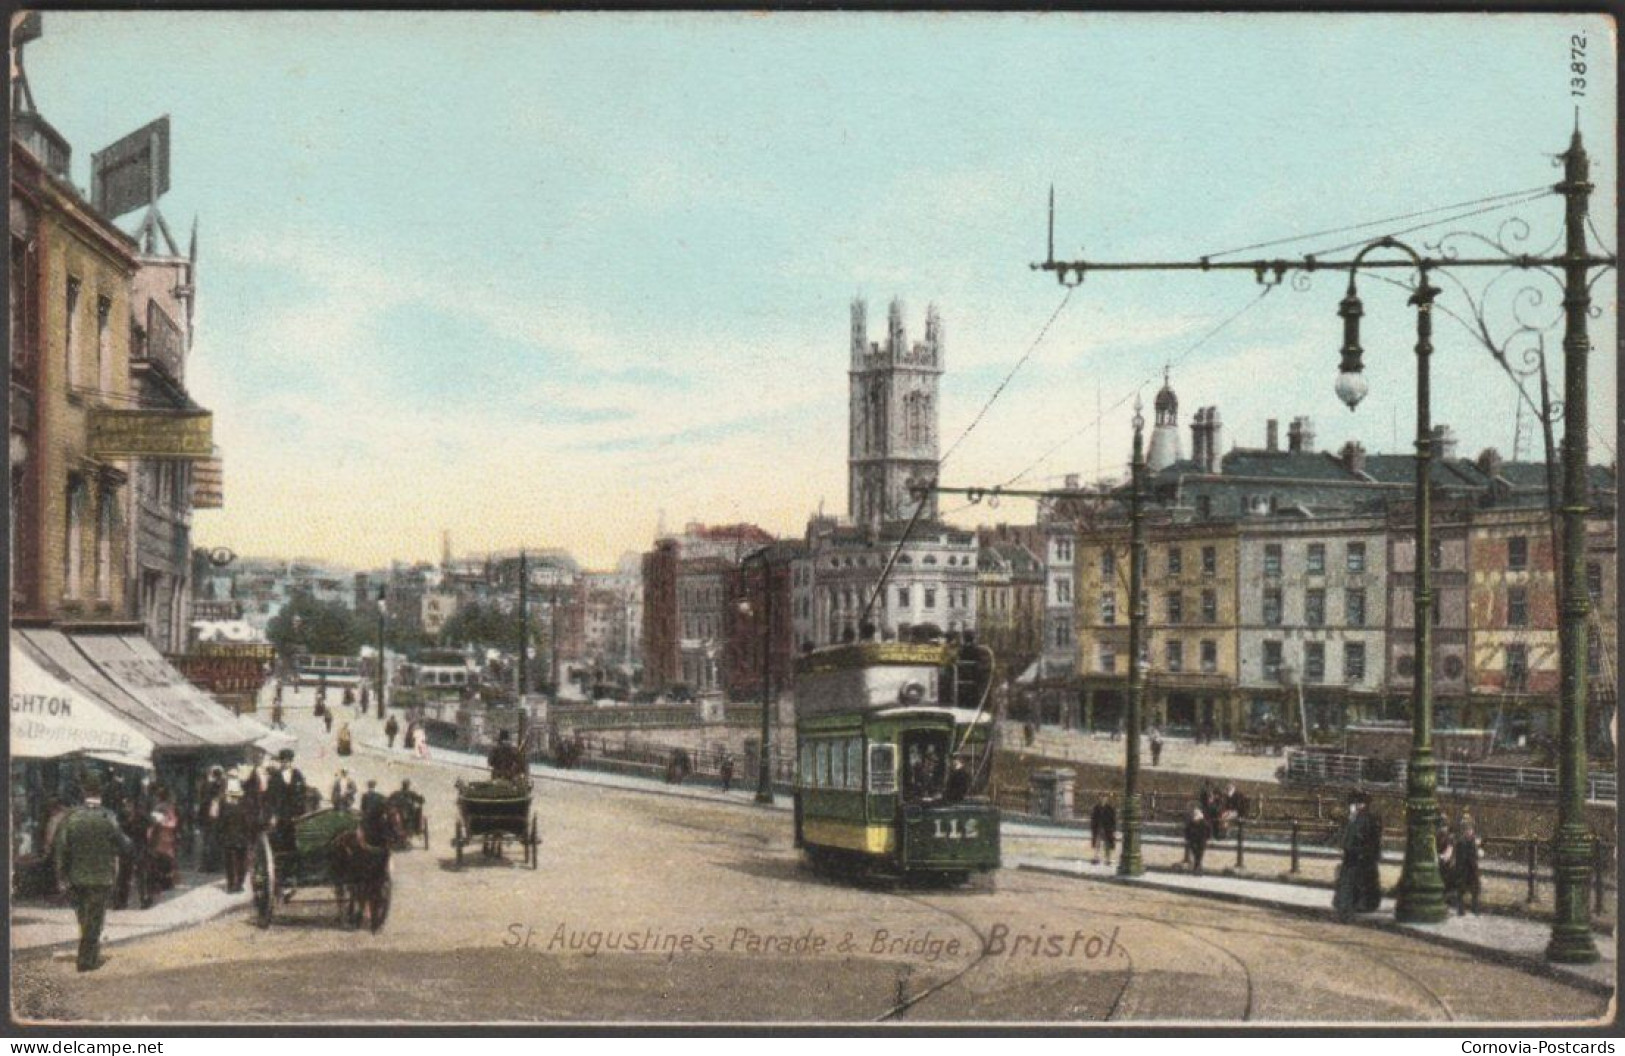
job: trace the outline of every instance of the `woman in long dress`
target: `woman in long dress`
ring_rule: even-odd
[[[413,747],[417,757],[426,761],[429,757],[429,746],[426,732],[422,726],[417,726],[413,731]]]

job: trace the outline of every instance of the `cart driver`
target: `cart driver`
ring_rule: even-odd
[[[489,754],[488,761],[493,780],[505,780],[517,783],[523,783],[526,769],[523,757],[519,750],[510,743],[510,732],[504,729],[499,734],[498,743]]]

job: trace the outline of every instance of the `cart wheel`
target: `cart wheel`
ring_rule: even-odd
[[[528,839],[528,853],[530,867],[534,870],[538,867],[540,842],[538,822],[536,815],[532,813]]]
[[[276,880],[274,860],[268,838],[262,833],[255,857],[251,880],[253,903],[256,912],[255,921],[260,928],[268,927],[274,914]]]
[[[455,851],[456,866],[460,869],[463,864],[463,849],[466,838],[463,824],[459,821],[456,826],[453,844]]]

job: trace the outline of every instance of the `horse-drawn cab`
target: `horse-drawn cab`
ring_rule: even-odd
[[[336,905],[341,921],[354,928],[368,918],[372,932],[380,930],[388,916],[392,893],[389,840],[368,841],[359,814],[343,809],[325,809],[306,814],[294,820],[288,828],[260,834],[251,880],[256,919],[261,928],[269,925],[278,913],[286,914],[295,897],[304,894],[299,903]],[[314,891],[332,891],[332,898],[310,897]]]

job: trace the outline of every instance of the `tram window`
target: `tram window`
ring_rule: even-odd
[[[829,741],[821,741],[818,745],[819,762],[818,769],[819,786],[826,789],[834,787],[833,779],[833,754],[831,750],[832,746]]]
[[[803,788],[811,787],[813,778],[813,746],[809,743],[802,743],[800,747],[800,783]]]
[[[858,738],[849,738],[846,743],[846,788],[853,790],[862,790],[862,741]]]
[[[934,798],[940,795],[946,776],[950,734],[948,730],[934,729],[906,730],[902,736],[904,767],[904,799],[915,800]]]
[[[890,744],[876,744],[869,747],[869,794],[880,795],[893,794],[896,790],[896,748]]]

